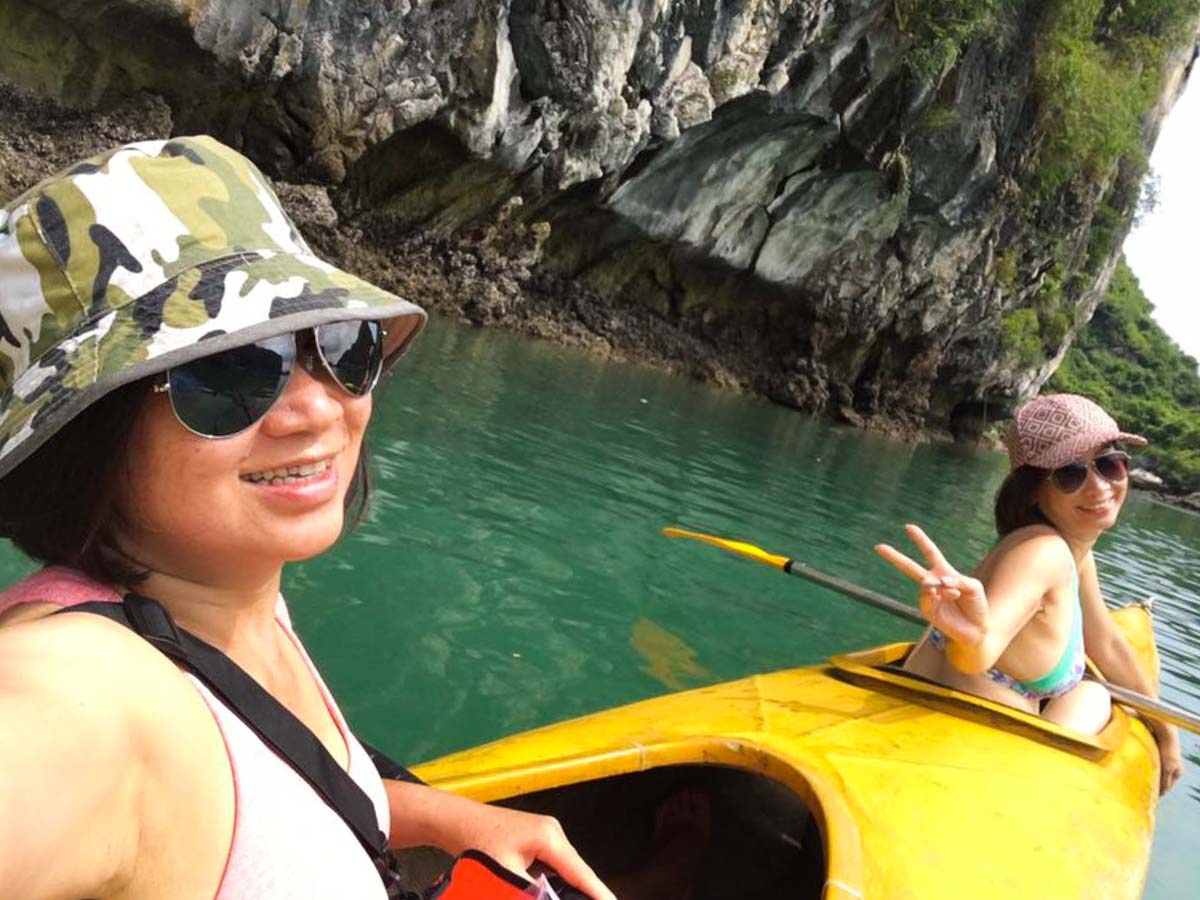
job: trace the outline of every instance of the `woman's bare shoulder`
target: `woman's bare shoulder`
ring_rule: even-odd
[[[37,616],[0,626],[0,696],[8,699],[35,696],[50,708],[69,710],[75,721],[95,715],[95,724],[105,730],[129,728],[156,721],[181,693],[190,689],[175,666],[166,657],[131,631],[100,616],[80,612]]]
[[[15,821],[38,821],[43,833],[58,834],[74,849],[71,864],[56,870],[55,880],[75,887],[43,893],[77,896],[79,886],[135,884],[163,876],[155,859],[167,859],[177,866],[203,848],[203,864],[219,873],[232,825],[232,790],[220,731],[201,696],[169,659],[128,629],[102,617],[78,611],[0,627],[0,718],[13,741],[0,740],[0,799]],[[25,853],[26,837],[0,822],[0,866],[44,868],[43,841],[34,840]],[[142,824],[172,822],[172,828],[149,833]],[[131,888],[129,896],[162,896]]]
[[[60,605],[47,601],[26,601],[9,607],[0,612],[0,627],[34,621],[56,613],[63,609]]]
[[[220,762],[225,756],[214,718],[202,696],[170,659],[129,629],[103,617],[83,612],[58,614],[0,628],[0,719],[20,733],[54,733],[55,763],[69,771],[103,773],[110,764],[126,772],[141,762],[154,761],[142,774],[149,778],[159,778],[158,767],[172,768],[179,759],[191,760],[202,742],[219,751]]]
[[[135,658],[142,655],[136,648],[161,656],[133,632],[105,617],[84,612],[73,612],[68,608],[49,603],[35,602],[14,607],[7,611],[3,621],[7,627],[0,629],[0,642],[62,661],[68,658],[81,664],[96,657],[101,657],[112,663],[111,654],[123,651],[122,655],[130,654]]]
[[[1006,535],[994,546],[980,566],[980,571],[991,574],[1001,570],[1019,571],[1027,575],[1043,575],[1048,585],[1056,583],[1068,574],[1071,555],[1070,547],[1058,531],[1048,525],[1030,525],[1015,530]]]
[[[1053,526],[1038,524],[1019,527],[1003,537],[995,546],[993,553],[1008,553],[1019,552],[1023,554],[1048,554],[1055,557],[1063,558],[1070,553],[1070,548],[1063,536]]]

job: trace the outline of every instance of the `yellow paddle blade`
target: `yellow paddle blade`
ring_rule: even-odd
[[[664,527],[661,533],[667,537],[677,537],[688,538],[709,544],[758,562],[783,570],[791,560],[787,557],[769,553],[758,546],[740,541],[730,540],[707,534],[690,531],[674,527]]]

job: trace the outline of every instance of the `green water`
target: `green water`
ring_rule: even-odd
[[[371,434],[376,478],[372,517],[330,554],[288,572],[286,590],[297,625],[352,722],[364,736],[413,762],[520,730],[683,687],[816,662],[833,652],[916,635],[916,627],[813,586],[698,545],[657,536],[662,525],[678,524],[749,539],[861,584],[907,598],[912,592],[870,550],[879,539],[902,540],[903,521],[923,523],[952,560],[969,567],[991,542],[990,497],[1004,470],[1003,457],[947,446],[908,446],[631,365],[607,363],[549,344],[434,322],[379,398]],[[1097,551],[1106,595],[1120,602],[1154,595],[1165,700],[1200,710],[1200,518],[1136,497]],[[1185,734],[1189,765],[1184,782],[1161,804],[1147,897],[1190,898],[1197,892],[1194,862],[1200,855],[1200,739]],[[0,584],[30,568],[8,548],[2,548]]]

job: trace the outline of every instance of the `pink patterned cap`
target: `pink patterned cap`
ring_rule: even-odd
[[[1139,435],[1121,431],[1114,419],[1097,404],[1083,396],[1071,394],[1051,394],[1034,398],[1017,409],[1004,437],[1013,469],[1026,465],[1047,469],[1054,469],[1084,457],[1088,452],[1109,443],[1123,442],[1138,446],[1147,445],[1147,440]]]

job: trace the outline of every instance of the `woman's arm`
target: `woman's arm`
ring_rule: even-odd
[[[123,889],[132,876],[136,849],[140,779],[121,696],[130,690],[113,672],[86,663],[95,653],[95,630],[74,622],[56,621],[15,625],[0,630],[0,818],[0,900],[34,900],[45,897],[108,897]]]
[[[992,667],[1013,640],[1040,609],[1044,597],[1055,588],[1066,589],[1072,562],[1070,549],[1060,536],[1047,530],[1033,533],[1011,544],[998,548],[984,585],[988,600],[989,626],[986,638],[974,651],[964,648],[959,650],[960,656],[970,659],[977,667],[974,672],[982,672]],[[947,656],[955,663],[948,646]]]
[[[1118,626],[1114,623],[1102,598],[1094,557],[1090,552],[1080,567],[1080,596],[1083,615],[1085,651],[1107,680],[1152,698],[1157,698],[1157,689],[1151,676],[1142,669],[1135,653]],[[1175,726],[1147,718],[1146,722],[1158,744],[1161,758],[1160,791],[1164,794],[1179,780],[1183,772],[1183,762],[1178,730]]]
[[[1049,532],[1033,534],[998,551],[985,584],[956,570],[923,531],[915,525],[907,525],[906,531],[925,557],[929,565],[923,566],[886,544],[877,545],[877,552],[920,586],[918,601],[923,615],[947,637],[946,657],[954,668],[966,674],[980,674],[992,667],[1014,638],[1038,610],[1045,593],[1067,577],[1069,550],[1060,537]]]
[[[614,896],[573,848],[558,822],[553,818],[480,803],[452,793],[413,783],[384,780],[391,813],[391,845],[396,848],[424,845],[433,845],[456,855],[469,848],[482,850],[512,871],[524,874],[536,860],[558,872],[566,881],[596,900],[615,900]]]

